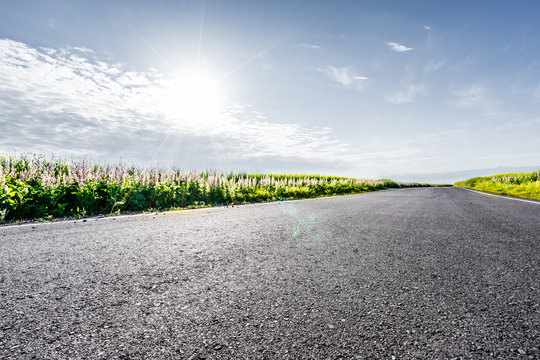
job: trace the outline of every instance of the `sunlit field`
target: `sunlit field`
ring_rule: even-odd
[[[463,187],[505,195],[509,195],[540,200],[540,169],[539,171],[528,173],[514,173],[502,174],[484,177],[477,177],[467,180],[455,183],[454,186],[459,187]]]
[[[25,219],[42,219],[83,217],[91,215],[178,209],[198,207],[308,198],[359,193],[397,187],[428,186],[424,184],[395,182],[390,180],[371,180],[315,175],[225,173],[209,172],[189,172],[170,169],[141,169],[133,166],[101,164],[94,164],[87,161],[74,162],[59,160],[49,160],[41,156],[25,157],[0,157],[0,218],[2,222]]]

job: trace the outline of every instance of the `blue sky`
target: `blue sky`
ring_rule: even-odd
[[[64,157],[86,157],[92,160],[178,167],[202,170],[316,173],[363,177],[387,177],[404,180],[412,174],[456,172],[471,169],[540,166],[540,26],[537,19],[540,7],[535,1],[394,1],[90,1],[19,1],[0,4],[0,152],[9,154],[34,152]]]

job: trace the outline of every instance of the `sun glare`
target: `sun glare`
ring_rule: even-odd
[[[179,118],[183,120],[200,120],[218,112],[224,101],[224,93],[215,77],[208,74],[197,72],[183,74],[173,79],[168,90],[165,109],[168,114],[174,118]]]

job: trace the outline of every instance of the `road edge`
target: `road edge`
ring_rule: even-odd
[[[312,200],[327,199],[372,194],[388,191],[415,188],[417,187],[407,187],[408,188],[389,188],[378,190],[358,193],[338,195],[333,195],[310,198],[292,199],[279,200],[259,202],[255,202],[236,204],[209,206],[194,208],[188,208],[171,210],[148,212],[142,212],[113,215],[101,215],[82,218],[62,219],[55,219],[48,221],[32,221],[32,220],[19,223],[12,223],[0,224],[0,230],[8,228],[32,227],[58,224],[73,223],[79,223],[102,220],[104,221],[108,221],[125,218],[148,216],[161,216],[178,213],[189,213],[199,211],[213,211],[225,208],[241,206],[250,206],[284,202],[308,201]],[[425,187],[418,187],[419,188],[427,188]]]
[[[505,195],[501,195],[483,191],[471,189],[463,187],[454,187],[454,188],[466,190],[472,192],[478,193],[484,195],[493,197],[506,199],[519,201],[524,202],[533,203],[539,205],[540,205],[540,201],[531,199],[527,199],[510,196]]]

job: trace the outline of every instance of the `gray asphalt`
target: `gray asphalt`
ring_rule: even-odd
[[[0,228],[0,359],[213,359],[226,358],[401,359],[540,359],[540,205],[487,196],[455,188],[419,188],[391,190],[350,196],[205,209],[152,215],[130,216]]]

